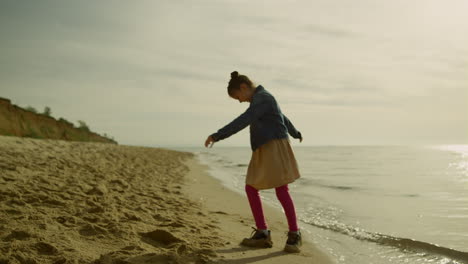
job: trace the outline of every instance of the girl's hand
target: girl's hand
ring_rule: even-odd
[[[209,144],[210,146],[209,145],[210,149],[213,145],[215,141],[214,140],[211,136],[211,135],[209,136],[208,137],[205,142],[205,147],[208,147]],[[211,142],[211,146],[210,144]]]

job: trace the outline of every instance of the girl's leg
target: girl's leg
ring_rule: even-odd
[[[298,228],[296,216],[295,209],[293,202],[288,190],[288,184],[275,188],[276,193],[277,197],[280,202],[281,203],[286,215],[288,223],[289,228],[289,232],[290,231],[294,232],[299,230]]]
[[[263,229],[263,230],[267,229],[267,227],[263,212],[263,210],[260,197],[258,190],[253,187],[249,185],[246,185],[245,188],[249,202],[255,221],[258,230],[259,229]]]

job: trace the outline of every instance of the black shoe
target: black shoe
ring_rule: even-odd
[[[240,245],[242,245],[250,247],[265,248],[271,248],[273,244],[273,243],[271,239],[271,231],[267,230],[268,234],[266,234],[262,231],[252,227],[254,229],[250,238],[244,238]]]
[[[302,236],[299,230],[296,232],[288,232],[288,238],[285,246],[284,251],[291,253],[296,253],[300,252],[300,248],[302,244]]]

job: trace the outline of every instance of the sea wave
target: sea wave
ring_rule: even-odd
[[[305,223],[320,228],[335,232],[352,237],[359,240],[376,243],[382,245],[394,247],[406,252],[423,253],[426,255],[435,255],[444,256],[463,263],[468,263],[468,252],[458,250],[441,246],[427,242],[403,237],[397,237],[376,232],[371,232],[355,227],[350,226],[342,223],[336,222],[331,223],[322,221],[316,221],[309,219],[300,219]]]

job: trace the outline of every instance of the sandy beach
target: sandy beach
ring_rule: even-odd
[[[309,241],[305,240],[301,254],[287,254],[282,251],[286,238],[287,227],[285,217],[280,211],[265,206],[265,214],[272,230],[274,246],[270,249],[251,249],[239,246],[239,242],[250,233],[254,224],[246,198],[227,189],[206,173],[206,167],[198,163],[193,154],[158,148],[128,146],[99,143],[46,140],[0,136],[0,263],[95,263],[275,263],[333,263],[330,259]]]

